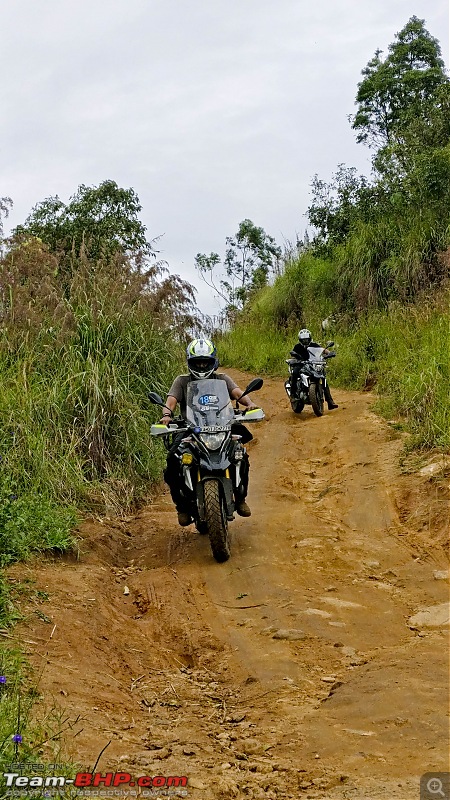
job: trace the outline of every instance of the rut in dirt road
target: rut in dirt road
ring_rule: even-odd
[[[309,409],[295,416],[287,406],[282,381],[268,380],[254,399],[263,406],[267,421],[252,429],[249,505],[253,516],[231,522],[232,554],[226,565],[214,563],[207,539],[191,529],[179,529],[169,494],[164,494],[135,518],[113,524],[87,523],[83,527],[83,555],[78,563],[49,563],[32,571],[41,587],[50,594],[50,605],[44,609],[58,633],[50,639],[45,623],[28,624],[25,638],[36,642],[35,663],[46,663],[40,686],[47,696],[61,697],[68,712],[84,716],[83,730],[74,741],[74,753],[81,764],[92,766],[101,748],[112,739],[98,769],[126,768],[133,774],[189,775],[191,796],[205,798],[411,798],[417,798],[420,773],[447,768],[448,626],[442,609],[448,601],[448,570],[441,532],[447,512],[448,494],[431,495],[425,479],[399,474],[398,459],[401,442],[370,409],[371,397],[358,393],[336,393],[340,408],[317,419]],[[422,618],[414,616],[423,609],[443,606],[440,611]],[[231,370],[231,376],[244,385],[249,377]]]

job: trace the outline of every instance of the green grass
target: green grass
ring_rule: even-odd
[[[147,398],[152,389],[164,394],[179,368],[181,345],[139,298],[126,306],[116,286],[99,288],[90,299],[84,291],[65,301],[65,315],[55,322],[44,317],[34,329],[18,325],[12,335],[9,327],[0,329],[0,566],[48,550],[61,552],[73,546],[76,539],[70,533],[83,512],[94,510],[99,513],[119,514],[130,509],[147,496],[152,482],[160,479],[164,456],[150,436],[150,426],[161,413]]]
[[[256,374],[280,375],[282,370],[284,361],[288,354],[289,348],[287,335],[274,327],[258,325],[251,321],[236,325],[231,332],[220,338],[217,342],[221,362]]]
[[[448,400],[450,396],[450,294],[447,289],[417,304],[404,307],[394,303],[385,311],[374,311],[360,317],[357,324],[349,325],[341,324],[335,333],[337,356],[329,365],[328,373],[331,385],[349,389],[373,389],[378,397],[377,408],[385,417],[401,419],[412,436],[411,442],[414,447],[448,449],[450,445],[450,408]],[[221,340],[219,350],[223,361],[253,373],[276,375],[281,379],[287,374],[284,361],[296,340],[297,327],[282,331],[272,325],[255,323],[251,317],[247,322],[243,321]]]
[[[79,720],[71,719],[55,705],[45,707],[38,688],[39,676],[34,675],[18,649],[4,648],[0,653],[0,673],[2,680],[0,684],[0,776],[7,772],[13,772],[30,777],[37,774],[43,776],[55,774],[55,769],[48,765],[59,764],[56,774],[68,777],[75,775],[75,767],[69,762],[63,739],[68,732],[80,729]],[[0,790],[5,791],[5,779],[0,777]],[[22,737],[21,742],[15,742],[13,737],[18,734]],[[32,797],[39,798],[46,796],[38,791]],[[11,768],[11,764],[20,764],[24,766]],[[55,796],[68,797],[65,792]],[[43,765],[38,769],[34,768],[36,764]]]

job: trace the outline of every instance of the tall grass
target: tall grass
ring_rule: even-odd
[[[333,268],[336,273],[337,302],[343,308],[355,307],[357,311],[386,306],[392,299],[410,303],[423,289],[439,282],[447,272],[438,257],[439,251],[443,251],[450,242],[450,216],[445,220],[439,219],[433,209],[426,208],[420,209],[406,206],[389,215],[383,214],[370,221],[358,220],[344,243],[336,247],[333,254]]]
[[[448,356],[450,343],[450,293],[447,289],[440,297],[407,307],[393,306],[385,312],[371,312],[358,326],[339,337],[339,356],[335,362],[335,380],[341,386],[357,388],[375,388],[379,398],[378,407],[386,416],[403,419],[413,436],[414,445],[422,447],[436,447],[444,449],[450,448],[450,409],[448,400],[450,392],[450,365]]]
[[[325,318],[333,309],[337,277],[332,263],[307,252],[297,257],[290,256],[287,260],[283,274],[278,277],[273,285],[264,288],[255,298],[248,309],[247,317],[258,326],[261,322],[282,329],[292,326],[297,327],[302,320],[313,318],[319,320]]]
[[[250,321],[237,324],[232,330],[217,341],[221,362],[257,374],[279,375],[282,368],[284,354],[288,345],[288,338],[286,334],[273,326],[263,325]]]
[[[148,431],[160,412],[148,400],[149,389],[164,393],[178,368],[181,346],[173,317],[183,318],[183,287],[155,283],[152,275],[132,271],[122,259],[92,264],[81,256],[70,280],[58,273],[58,259],[36,240],[14,247],[3,260],[0,273],[0,299],[2,322],[0,335],[0,566],[47,549],[66,550],[72,541],[70,533],[77,519],[77,510],[95,509],[100,512],[121,512],[140,500],[148,491],[151,482],[159,479],[162,463],[161,449],[154,446]]]
[[[64,551],[75,545],[73,530],[83,511],[96,509],[99,513],[121,513],[146,496],[153,481],[159,480],[164,456],[150,438],[150,425],[161,413],[147,398],[150,389],[165,393],[180,365],[182,331],[190,321],[192,293],[178,278],[158,278],[155,269],[133,270],[123,257],[92,263],[82,254],[73,258],[71,275],[63,270],[57,254],[51,254],[39,239],[16,240],[0,261],[0,568],[36,553]],[[0,764],[41,760],[53,741],[53,761],[62,762],[59,746],[61,733],[72,724],[53,707],[38,723],[33,709],[39,696],[19,652],[5,646],[0,652],[0,735]],[[18,616],[12,601],[10,586],[0,569],[0,631],[4,637]],[[14,743],[13,734],[23,735],[23,742]]]
[[[358,323],[349,324],[342,318],[333,334],[337,347],[337,358],[328,364],[330,384],[349,389],[373,389],[378,396],[378,409],[386,416],[401,419],[413,436],[412,443],[418,447],[436,447],[444,450],[450,447],[450,358],[450,292],[448,288],[421,299],[417,304],[404,307],[394,302],[385,311],[375,310],[359,317]],[[296,340],[297,327],[282,329],[262,320],[258,326],[251,318],[243,321],[220,341],[220,351],[223,361],[254,373],[277,375],[281,378],[286,374],[285,359]],[[316,332],[318,328],[303,317],[303,322]]]

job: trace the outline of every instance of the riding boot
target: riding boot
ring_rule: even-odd
[[[248,493],[249,471],[249,459],[248,454],[245,450],[244,456],[241,462],[240,477],[240,482],[238,487],[235,487],[234,494],[235,492],[235,509],[237,514],[244,517],[248,517],[251,516],[251,511],[246,501],[247,491]]]
[[[331,392],[329,388],[328,381],[325,382],[324,393],[325,399],[328,405],[328,409],[331,410],[338,408],[338,404],[335,403],[332,397]]]

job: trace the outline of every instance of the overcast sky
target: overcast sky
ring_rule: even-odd
[[[346,116],[355,112],[354,101],[361,72],[378,47],[385,50],[413,14],[425,20],[428,31],[439,40],[448,67],[449,17],[448,0],[228,0],[6,0],[2,0],[0,16],[1,87],[0,92],[0,196],[10,196],[15,204],[4,230],[23,222],[38,201],[57,194],[66,203],[81,183],[92,187],[109,178],[137,192],[143,208],[141,215],[149,237],[163,235],[159,245],[173,272],[199,284],[193,265],[196,253],[215,251],[222,255],[226,236],[235,233],[241,220],[249,217],[281,243],[304,233],[312,175],[329,180],[340,161],[370,174],[370,151],[357,143]],[[199,285],[198,305],[211,314],[216,307],[208,288]]]

